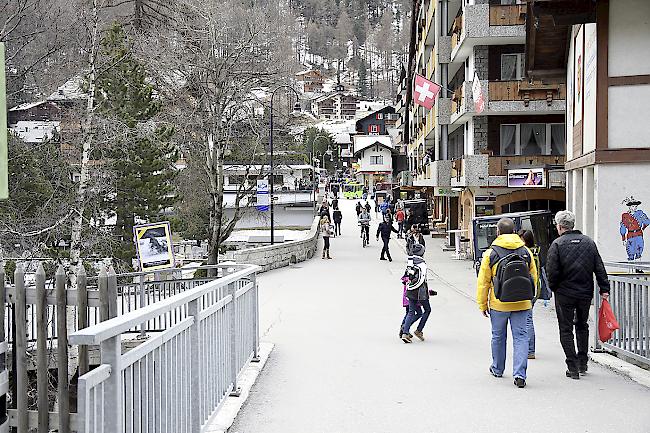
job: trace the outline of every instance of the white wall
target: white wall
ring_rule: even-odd
[[[604,259],[609,260],[623,261],[627,260],[627,254],[620,233],[621,215],[629,210],[626,205],[622,203],[625,198],[631,196],[643,203],[638,208],[650,216],[650,190],[646,187],[650,181],[650,164],[638,163],[640,164],[610,164],[597,166],[595,172],[595,205],[596,215],[594,236]],[[647,237],[650,233],[646,228],[645,240],[646,248],[642,257],[642,261],[650,261],[650,242]]]
[[[650,148],[650,135],[648,131],[648,122],[650,118],[650,107],[648,103],[650,99],[650,85],[635,85],[631,86],[617,86],[609,88],[608,118],[609,122],[608,132],[609,148]],[[650,39],[647,44],[650,45]]]
[[[621,76],[650,74],[650,0],[616,0],[609,2],[609,35],[608,54],[609,76]]]
[[[378,147],[372,146],[363,151],[359,160],[360,167],[360,171],[387,171],[392,172],[392,156],[390,150],[383,147],[379,147],[375,150]],[[382,154],[384,164],[378,165],[374,164],[370,164],[371,156],[377,156]]]

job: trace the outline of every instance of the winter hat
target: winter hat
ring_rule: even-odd
[[[418,243],[414,243],[411,247],[411,254],[413,255],[422,257],[423,256],[425,251],[425,247],[422,245]]]

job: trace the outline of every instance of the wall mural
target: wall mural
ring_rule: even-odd
[[[621,217],[620,228],[620,233],[622,238],[623,244],[626,249],[628,261],[641,260],[644,250],[644,231],[650,224],[650,220],[644,211],[637,207],[643,203],[631,196],[624,199],[622,203],[628,207],[627,212],[623,213]]]

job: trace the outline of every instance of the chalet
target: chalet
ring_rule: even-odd
[[[380,183],[392,183],[393,177],[393,157],[396,152],[391,137],[387,135],[362,135],[358,134],[353,136],[354,146],[354,155],[357,159],[358,168],[357,171],[357,177],[360,182],[372,189],[376,185]]]
[[[375,111],[356,121],[356,132],[360,134],[379,135],[388,135],[388,129],[395,126],[398,116],[394,107],[390,106],[385,106],[379,110]]]
[[[358,98],[352,94],[344,91],[342,86],[337,86],[335,92],[328,94],[316,99],[312,105],[312,110],[318,118],[330,120],[350,120],[354,119],[357,111]]]
[[[295,74],[296,79],[303,93],[311,93],[322,92],[323,88],[323,82],[324,80],[321,71],[317,70],[309,69]]]

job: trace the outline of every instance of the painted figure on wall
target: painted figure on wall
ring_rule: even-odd
[[[620,226],[620,232],[628,257],[628,261],[638,260],[642,257],[644,249],[644,243],[643,232],[650,224],[650,220],[644,211],[637,208],[642,203],[631,196],[622,202],[628,207],[628,211],[622,214]]]

